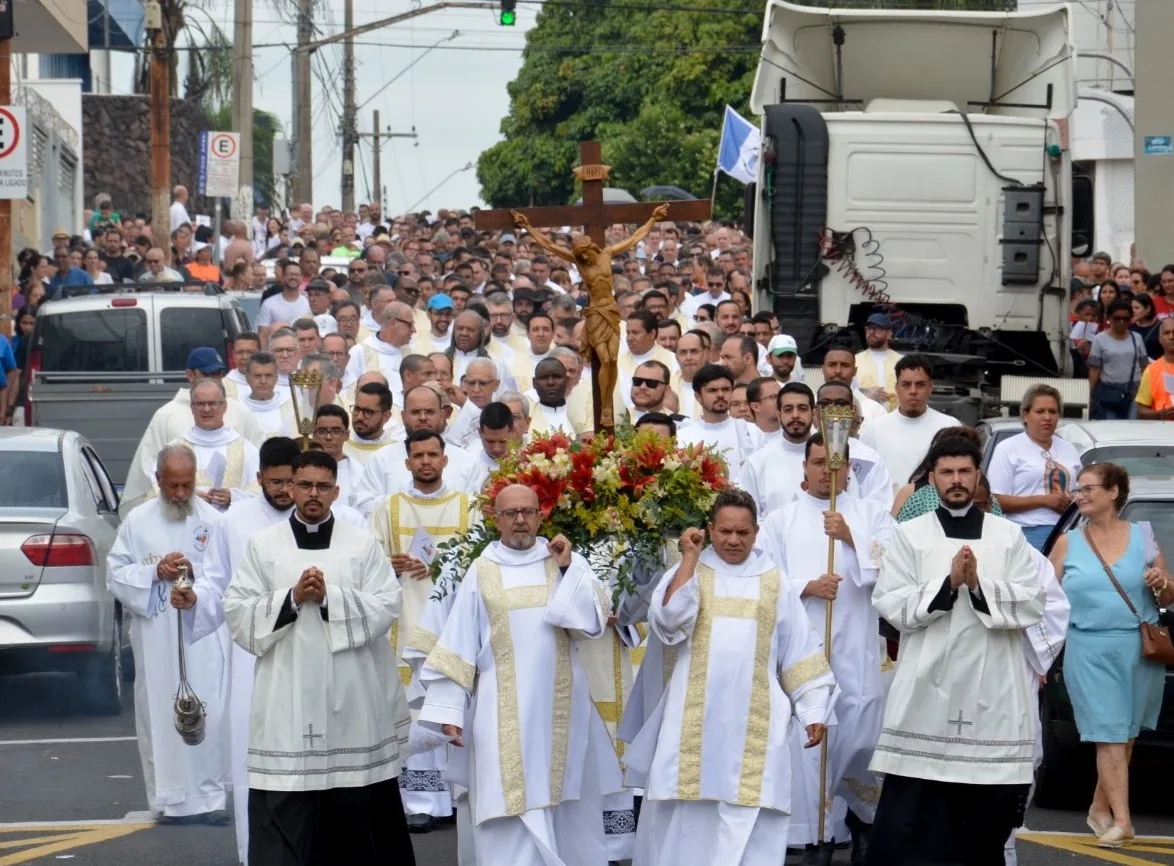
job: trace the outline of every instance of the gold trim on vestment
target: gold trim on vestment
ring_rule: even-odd
[[[437,645],[429,653],[425,662],[426,665],[454,682],[467,692],[472,694],[475,682],[476,670],[474,666],[463,659],[458,655],[445,647]]]
[[[783,688],[789,694],[816,678],[832,673],[830,667],[822,651],[796,663],[782,672],[781,680]]]
[[[678,800],[699,800],[701,791],[701,757],[708,675],[709,653],[713,622],[711,614],[714,594],[714,570],[698,563],[695,577],[699,583],[699,609],[691,640],[689,674],[684,702],[678,753]]]
[[[405,647],[410,647],[417,650],[426,655],[431,652],[438,642],[438,635],[428,631],[420,626],[416,626],[409,634],[405,642]]]
[[[611,639],[613,646],[613,662],[615,719],[615,724],[619,722],[623,714],[623,697],[624,687],[622,673],[622,643],[618,635],[612,628],[608,627],[605,632]],[[618,759],[622,759],[624,752],[624,743],[616,737],[614,743]]]
[[[646,646],[640,646],[630,650],[630,658],[633,665],[638,669],[643,663],[646,651]]]
[[[771,719],[770,686],[771,678],[770,656],[777,618],[778,597],[780,588],[780,573],[777,568],[760,576],[756,609],[757,628],[753,677],[737,800],[740,805],[758,806],[762,799],[762,788]],[[721,602],[729,602],[735,599],[718,599],[717,609],[721,608]]]
[[[350,439],[344,445],[344,451],[348,446],[359,451],[376,451],[393,443],[390,441],[383,441],[367,443],[368,442],[360,442]]]
[[[550,805],[556,805],[561,802],[569,744],[572,703],[571,642],[569,633],[563,628],[555,628],[556,651],[552,703],[552,735],[550,769]],[[545,561],[546,577],[552,593],[559,570],[554,557],[548,557]]]
[[[406,689],[410,684],[412,676],[412,672],[410,667],[405,665],[399,665],[398,667],[402,684]]]
[[[245,444],[243,439],[238,436],[225,446],[226,467],[220,486],[225,489],[245,490],[246,486],[243,482],[245,459]],[[195,482],[195,487],[213,487],[211,480],[202,470],[198,470]],[[198,446],[185,438],[184,442],[198,454]],[[206,447],[219,447],[217,446],[202,446]]]

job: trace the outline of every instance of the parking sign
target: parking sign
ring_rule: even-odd
[[[26,113],[24,107],[0,106],[0,199],[21,199],[27,196],[28,185]]]
[[[227,132],[205,131],[200,133],[200,150],[198,191],[201,196],[234,198],[238,194],[240,161],[240,137],[238,133]]]

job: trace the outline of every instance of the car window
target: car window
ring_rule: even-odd
[[[255,326],[259,313],[261,302],[261,298],[260,294],[237,298],[238,302],[241,306],[247,320],[250,324],[250,329],[255,330]]]
[[[87,460],[83,458],[80,461],[81,469],[91,496],[93,504],[96,510],[100,511],[113,510],[113,507],[107,500],[98,481],[93,469]]]
[[[1143,446],[1119,445],[1092,449],[1081,456],[1082,464],[1087,466],[1094,463],[1111,462],[1121,466],[1127,470],[1130,476],[1167,476],[1174,475],[1174,446]]]
[[[108,505],[108,510],[116,510],[118,502],[118,497],[113,484],[105,468],[97,454],[91,448],[83,448],[83,454],[90,467],[102,493],[102,497]]]
[[[0,450],[0,507],[25,507],[68,508],[68,495],[62,456],[57,452]]]
[[[63,312],[50,312],[37,318],[36,326],[43,370],[53,372],[144,372],[149,370],[147,321],[147,312],[138,308],[112,308],[85,311]]]
[[[184,371],[190,350],[200,347],[212,347],[221,352],[226,344],[225,326],[220,309],[215,307],[198,307],[170,306],[162,309],[160,316],[160,345],[162,349],[162,371]]]
[[[1123,518],[1132,522],[1149,521],[1156,539],[1169,568],[1172,561],[1171,556],[1174,552],[1174,501],[1156,501],[1136,500],[1128,503],[1122,513]]]

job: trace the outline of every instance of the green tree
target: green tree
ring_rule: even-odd
[[[681,3],[706,12],[657,9],[647,1],[585,0],[543,5],[528,36],[521,70],[508,87],[511,109],[500,125],[504,139],[480,154],[476,169],[484,200],[495,207],[569,203],[580,195],[570,168],[578,163],[578,142],[600,139],[604,162],[612,166],[611,183],[635,193],[654,183],[677,185],[700,197],[709,197],[725,104],[751,118],[748,104],[758,59],[765,3],[760,0],[710,0]],[[836,0],[808,5],[1009,10],[1016,0],[910,0],[901,3],[878,0]],[[715,213],[725,217],[742,213],[743,185],[726,177],[719,184]]]
[[[273,167],[273,150],[276,133],[281,129],[280,122],[276,116],[268,112],[254,108],[253,113],[254,198],[258,202],[273,202],[275,179]],[[222,131],[232,131],[232,108],[230,104],[221,104],[219,108],[209,114],[209,120],[213,130]],[[247,218],[250,214],[236,215]]]

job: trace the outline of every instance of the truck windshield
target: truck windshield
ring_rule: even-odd
[[[181,371],[185,369],[189,353],[193,348],[204,347],[214,348],[223,355],[226,344],[225,324],[220,308],[175,306],[163,308],[160,317],[160,343],[162,350],[162,371]]]
[[[54,313],[39,317],[36,324],[42,356],[42,369],[51,372],[143,372],[149,371],[147,317],[145,310],[134,308],[123,308]]]
[[[0,450],[0,508],[64,508],[68,506],[65,478],[61,455],[57,452],[40,451]]]

